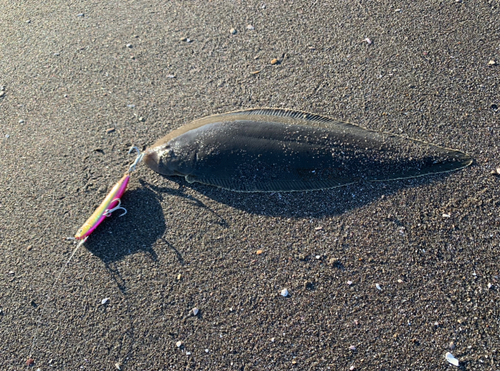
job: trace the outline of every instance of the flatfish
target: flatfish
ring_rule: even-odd
[[[145,151],[144,161],[152,170],[167,176],[182,176],[190,183],[197,182],[234,191],[249,192],[302,191],[333,188],[362,181],[384,181],[411,178],[454,171],[472,164],[472,158],[460,151],[397,135],[369,130],[356,125],[309,113],[284,109],[262,108],[225,113],[201,118],[183,126],[160,139]]]

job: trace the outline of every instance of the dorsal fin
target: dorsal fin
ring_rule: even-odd
[[[160,146],[177,137],[187,132],[209,124],[225,121],[249,120],[260,121],[271,121],[277,123],[292,124],[310,126],[328,127],[328,125],[342,125],[352,127],[353,130],[359,129],[363,130],[359,126],[339,121],[326,117],[295,110],[271,108],[258,108],[254,109],[243,110],[213,115],[197,119],[174,130],[164,137],[160,139],[150,147],[153,148]]]
[[[258,109],[253,109],[230,112],[223,115],[229,115],[240,116],[251,115],[249,116],[257,115],[278,117],[298,119],[303,120],[316,122],[321,123],[332,123],[337,121],[327,117],[295,110],[286,109],[268,108],[256,108]]]

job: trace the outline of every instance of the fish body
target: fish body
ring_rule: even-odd
[[[240,192],[300,191],[333,188],[361,181],[380,181],[410,178],[453,171],[471,165],[472,159],[463,152],[391,134],[377,132],[321,116],[297,111],[267,108],[232,112],[198,119],[173,131],[153,144],[145,153],[144,160],[149,167],[161,174],[169,176],[184,176],[189,183],[197,182]]]

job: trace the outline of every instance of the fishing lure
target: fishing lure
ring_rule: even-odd
[[[117,210],[121,210],[125,211],[120,216],[124,216],[127,212],[125,208],[121,207],[121,197],[125,192],[130,178],[130,174],[134,171],[137,165],[142,159],[143,155],[137,147],[133,147],[129,150],[129,154],[134,150],[138,152],[138,156],[134,162],[129,168],[122,178],[116,183],[100,205],[88,219],[79,229],[74,237],[77,240],[86,240],[91,233],[98,227],[105,218],[111,216],[112,213]]]
[[[240,192],[302,191],[333,188],[362,181],[384,181],[411,178],[457,170],[472,164],[472,158],[460,151],[397,135],[369,130],[356,125],[305,112],[279,109],[264,108],[232,112],[201,118],[183,126],[160,139],[145,152],[144,161],[154,171],[167,176],[183,176],[188,183],[196,182]]]

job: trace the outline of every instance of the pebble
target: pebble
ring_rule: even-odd
[[[27,24],[31,23],[31,20],[27,20],[25,21]]]
[[[493,175],[497,175],[496,176],[500,175],[500,167],[497,167],[497,168],[491,171],[492,176]]]
[[[237,33],[237,30],[233,28],[231,28],[230,31],[230,33],[234,35],[235,34]]]
[[[144,117],[139,117],[138,121],[139,120],[141,122],[145,122],[145,121]]]
[[[377,283],[375,286],[377,289],[381,291],[382,290],[381,286]]]
[[[290,296],[289,295],[289,293],[287,289],[286,288],[281,291],[281,296],[286,297]]]
[[[257,250],[256,253],[258,255],[262,254],[263,252],[263,250]]]
[[[121,370],[121,363],[117,362],[116,364],[115,362],[115,366],[117,370]]]
[[[356,347],[352,345],[349,347],[349,350],[354,351],[356,351]]]
[[[35,362],[34,363],[34,359],[30,358],[26,361],[26,365],[29,366],[33,366]]]
[[[1,85],[3,86],[0,86],[0,91],[4,91],[5,90],[5,86]]]
[[[127,49],[128,48],[132,48],[133,47],[132,44],[126,44]]]
[[[84,17],[84,13],[80,13],[76,15],[78,16],[76,17]]]
[[[494,60],[490,60],[488,63],[488,65],[492,66],[497,65],[497,62]]]
[[[107,134],[111,133],[115,131],[115,130],[114,126],[113,128],[109,128],[106,130],[106,134]]]
[[[254,30],[255,29],[253,25],[247,25],[246,29],[249,30]]]
[[[23,124],[26,122],[22,119],[20,119],[19,122],[19,124]]]
[[[135,108],[135,105],[133,104],[128,104],[127,107],[130,108]]]
[[[353,283],[353,281],[349,281],[351,280],[347,281],[348,286],[349,285],[352,285]]]
[[[366,38],[362,40],[364,41],[362,42],[365,42],[369,45],[373,44],[372,43],[371,39],[367,38]]]
[[[196,316],[198,315],[199,311],[200,310],[196,307],[195,306],[192,310],[193,315]]]
[[[110,300],[110,298],[106,298],[101,301],[101,305],[103,305],[107,304]]]
[[[4,96],[5,92],[4,91],[0,91],[0,97]]]
[[[178,348],[182,347],[183,343],[182,341],[178,341],[177,343],[176,341],[176,345]]]
[[[10,138],[10,136],[11,135],[7,134],[5,136],[6,139]]]
[[[279,60],[275,58],[271,60],[271,64],[274,65],[279,64]]]
[[[205,352],[208,353],[209,353],[209,349],[205,349]]]
[[[447,352],[445,356],[447,361],[451,364],[458,367],[459,365],[459,360],[454,357],[450,352]]]
[[[340,265],[339,264],[340,262],[338,258],[331,258],[328,260],[328,264],[334,266]]]

